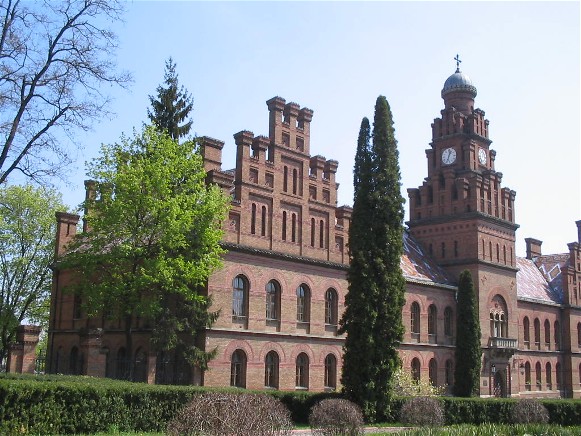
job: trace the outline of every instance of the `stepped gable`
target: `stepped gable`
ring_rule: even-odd
[[[568,255],[564,254],[552,255],[539,256],[533,260],[519,257],[517,257],[517,294],[518,298],[529,299],[539,301],[559,304],[563,304],[563,291],[561,283],[561,274],[560,269],[568,260]]]
[[[453,283],[443,269],[439,267],[437,263],[426,253],[423,250],[419,243],[410,235],[408,231],[405,231],[403,240],[404,242],[404,252],[401,258],[401,268],[406,279],[430,282],[437,284],[453,285]]]

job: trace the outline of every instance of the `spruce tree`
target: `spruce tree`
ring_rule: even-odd
[[[342,330],[348,334],[344,349],[343,382],[347,396],[361,405],[368,420],[373,421],[389,417],[392,393],[391,378],[401,364],[397,349],[403,337],[404,328],[400,314],[404,304],[405,281],[399,264],[403,253],[403,198],[400,191],[400,175],[397,146],[389,104],[384,96],[379,96],[376,102],[371,148],[369,144],[369,125],[365,118],[362,122],[354,171],[355,198],[349,238],[351,261],[348,273],[349,290],[346,299],[346,308],[342,321]]]
[[[481,334],[476,296],[471,274],[469,270],[464,270],[460,275],[459,280],[457,304],[457,320],[456,325],[457,331],[456,338],[455,361],[456,359],[454,393],[458,397],[466,397],[477,396],[479,393],[479,386],[481,367]]]
[[[161,85],[157,87],[157,97],[149,96],[152,111],[148,109],[148,116],[152,123],[159,129],[164,130],[169,134],[172,139],[177,140],[189,134],[192,124],[191,120],[187,121],[190,113],[193,107],[193,98],[183,87],[178,85],[178,76],[176,72],[176,65],[170,57],[165,66],[164,82],[166,87]]]

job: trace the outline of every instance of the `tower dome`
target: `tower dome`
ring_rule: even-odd
[[[459,67],[457,67],[456,72],[448,77],[441,92],[442,97],[452,92],[459,91],[467,91],[471,93],[473,98],[477,96],[477,91],[470,78],[465,74],[460,71]]]

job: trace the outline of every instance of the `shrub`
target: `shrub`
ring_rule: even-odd
[[[414,380],[410,372],[403,369],[404,368],[400,368],[393,373],[392,384],[394,394],[405,397],[428,396],[439,396],[443,395],[445,391],[445,387],[439,386],[435,386],[430,382],[426,380]]]
[[[356,436],[363,434],[363,416],[361,410],[356,404],[344,399],[324,399],[313,406],[309,415],[309,422],[313,435],[318,436],[337,436],[341,435]]]
[[[272,396],[263,394],[208,392],[194,397],[190,403],[183,409],[176,416],[167,426],[167,434],[178,436],[184,435],[191,436],[199,435],[216,436],[226,435],[233,436],[255,435],[260,436],[289,435],[292,428],[289,411],[283,404]]]
[[[547,408],[537,400],[529,399],[524,399],[516,402],[512,410],[511,417],[512,422],[516,424],[543,423],[547,423],[549,420],[549,414]]]
[[[444,424],[444,413],[442,405],[438,399],[431,397],[415,397],[407,400],[401,408],[400,417],[400,421],[406,424],[412,425],[431,426],[438,426]]]

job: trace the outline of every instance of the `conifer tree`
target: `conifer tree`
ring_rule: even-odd
[[[400,363],[397,349],[403,337],[403,326],[401,312],[404,303],[405,283],[399,263],[403,252],[403,198],[400,191],[400,175],[397,146],[389,104],[384,96],[379,96],[376,102],[371,148],[368,144],[369,132],[368,122],[364,118],[361,128],[354,172],[355,195],[353,213],[349,237],[351,261],[348,273],[349,290],[346,299],[346,308],[342,321],[341,330],[347,333],[344,357],[343,382],[347,396],[360,404],[369,422],[389,417],[392,393],[391,380]]]
[[[148,116],[152,123],[159,129],[164,130],[169,134],[172,139],[177,140],[188,135],[192,125],[192,120],[187,121],[190,113],[193,107],[193,98],[183,87],[178,85],[178,76],[176,72],[176,64],[170,57],[165,66],[164,82],[166,87],[161,85],[157,87],[157,97],[149,96],[152,110],[148,110]]]
[[[481,334],[476,296],[471,274],[469,270],[464,270],[460,275],[459,280],[457,306],[457,327],[455,357],[456,362],[454,392],[455,396],[466,397],[477,396],[479,393],[479,384],[481,368]]]

